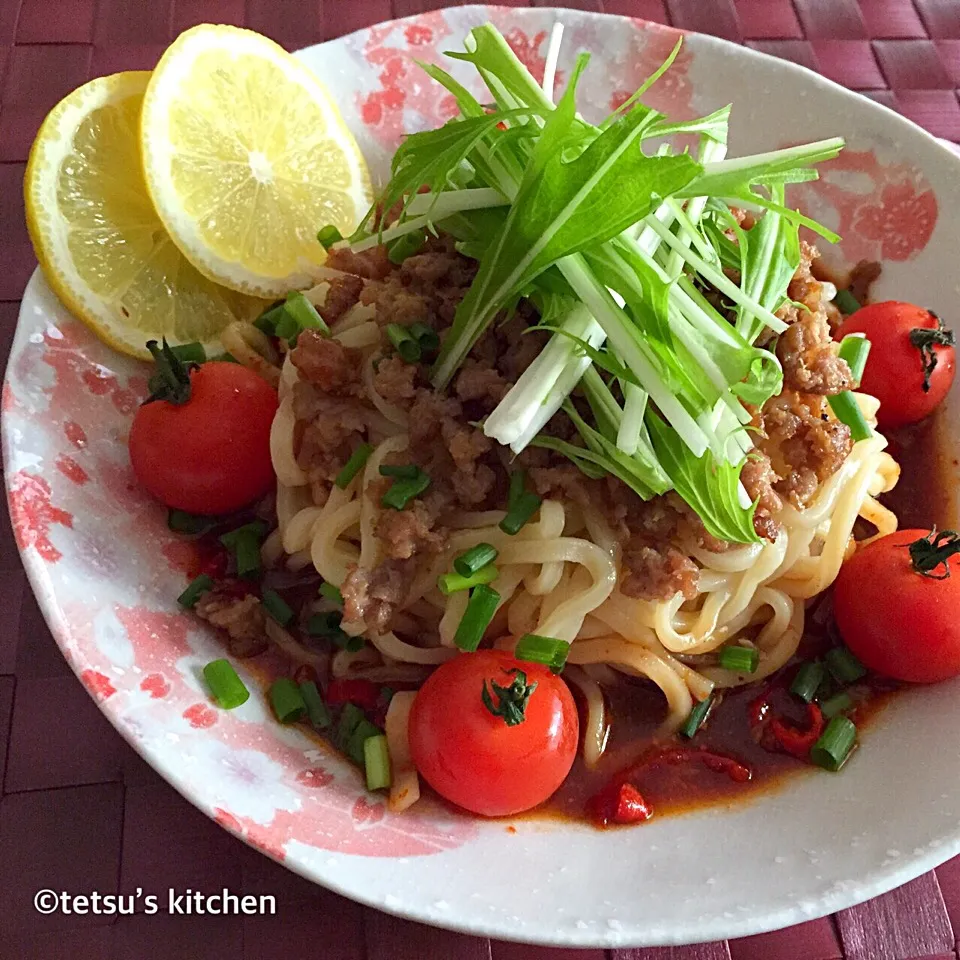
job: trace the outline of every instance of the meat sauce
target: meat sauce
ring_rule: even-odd
[[[802,729],[806,723],[804,704],[787,692],[799,662],[819,655],[832,643],[828,596],[814,601],[807,612],[807,628],[796,660],[769,680],[725,693],[693,741],[677,736],[656,742],[656,730],[666,714],[662,693],[649,682],[625,677],[613,689],[605,689],[611,731],[606,752],[593,770],[579,756],[567,780],[545,806],[525,816],[533,818],[591,819],[591,801],[612,784],[625,779],[637,787],[650,810],[657,816],[683,813],[717,804],[739,803],[778,788],[803,771],[820,776],[831,775],[784,752],[771,750],[757,742],[755,725],[751,723],[751,707],[758,696],[771,689],[771,708],[788,722]],[[890,436],[891,450],[903,469],[897,488],[882,499],[899,516],[901,528],[956,525],[948,491],[956,484],[960,465],[939,440],[944,426],[936,415],[928,421]],[[869,750],[870,726],[897,691],[896,683],[869,676],[852,690],[859,705],[850,715]],[[746,781],[737,767],[750,772]],[[727,763],[711,758],[727,758]]]

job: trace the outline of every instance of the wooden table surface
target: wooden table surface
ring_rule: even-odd
[[[729,942],[677,948],[575,951],[521,946],[435,930],[366,909],[310,884],[249,849],[201,815],[155,774],[117,735],[62,660],[25,581],[12,532],[4,512],[0,536],[0,960],[290,960],[575,960],[955,960],[960,919],[960,858],[871,903],[785,931]],[[200,21],[229,22],[257,29],[292,49],[334,37],[369,24],[447,5],[424,0],[0,0],[0,350],[5,361],[15,325],[19,298],[35,263],[24,225],[21,184],[29,146],[44,115],[64,94],[94,75],[151,66],[176,33]],[[940,137],[960,141],[960,0],[579,0],[562,6],[640,17],[715,34],[804,64],[905,114]],[[40,916],[31,903],[37,889],[131,893],[137,887],[274,894],[278,913],[267,918]]]

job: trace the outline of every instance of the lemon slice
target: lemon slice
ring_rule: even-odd
[[[208,276],[234,289],[266,298],[311,285],[326,255],[316,236],[319,228],[332,223],[345,235],[353,230],[371,203],[370,180],[361,153],[324,86],[307,67],[270,40],[254,32],[229,26],[201,25],[184,32],[167,50],[152,74],[140,119],[142,152],[148,189],[165,227],[186,256]]]
[[[24,182],[26,220],[35,251],[48,282],[68,308],[117,350],[150,359],[144,342],[165,336],[173,343],[200,341],[215,352],[218,332],[232,320],[250,318],[263,308],[262,302],[215,285],[190,265],[169,238],[155,212],[144,183],[139,154],[139,114],[150,73],[130,72],[96,79],[72,92],[46,118],[31,149]]]

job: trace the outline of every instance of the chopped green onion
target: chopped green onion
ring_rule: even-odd
[[[471,576],[484,567],[492,563],[497,559],[498,551],[495,547],[488,543],[480,543],[458,556],[454,561],[454,567],[455,571],[465,577]]]
[[[291,678],[281,677],[274,681],[269,690],[269,698],[275,714],[280,723],[287,724],[300,721],[307,713],[307,707],[299,687]]]
[[[360,723],[365,720],[364,712],[353,703],[348,702],[343,707],[339,720],[336,738],[336,742],[340,749],[346,752],[350,738]]]
[[[177,603],[184,608],[193,608],[200,598],[201,595],[214,587],[214,581],[208,574],[201,574],[192,581],[178,598]]]
[[[851,370],[853,381],[853,386],[856,387],[860,384],[871,347],[871,342],[862,334],[851,334],[844,337],[840,344],[839,353],[840,359],[846,361]]]
[[[367,789],[371,791],[391,787],[391,772],[387,736],[382,735],[372,736],[365,740],[363,744],[363,759]]]
[[[837,694],[821,704],[821,712],[825,718],[830,719],[837,715],[845,712],[854,706],[854,701],[846,691]]]
[[[863,665],[847,647],[838,647],[830,650],[825,657],[827,667],[835,679],[842,684],[848,684],[853,683],[865,676],[867,671]]]
[[[338,488],[345,489],[355,477],[364,467],[374,448],[368,443],[362,443],[351,455],[344,466],[337,475],[334,482]]]
[[[873,435],[873,431],[863,414],[853,394],[847,390],[835,395],[828,396],[828,402],[837,419],[849,427],[851,436],[854,441],[867,439]]]
[[[224,709],[232,709],[241,705],[249,699],[249,691],[239,677],[231,663],[225,659],[217,659],[205,665],[202,672],[212,695],[220,707]]]
[[[417,341],[424,356],[430,356],[436,353],[440,347],[440,339],[435,330],[426,324],[418,321],[410,325],[409,331]]]
[[[498,526],[501,530],[509,535],[515,535],[534,515],[540,508],[542,501],[541,497],[529,491],[524,491],[513,504],[509,506],[507,514]]]
[[[524,470],[521,469],[513,471],[510,475],[508,497],[508,506],[512,506],[520,497],[524,492],[526,488],[526,474]]]
[[[431,481],[429,476],[421,471],[414,479],[397,479],[381,497],[381,506],[397,510],[403,510],[411,500],[423,493],[430,485]]]
[[[349,653],[354,653],[364,648],[365,641],[363,635],[358,635],[352,636],[341,630],[334,634],[332,639],[337,646]]]
[[[317,729],[326,729],[330,727],[332,720],[329,710],[323,700],[316,683],[312,681],[304,681],[299,684],[299,689],[305,704],[308,718],[312,726]]]
[[[438,589],[445,596],[481,585],[492,583],[499,575],[499,569],[491,563],[468,578],[454,572],[440,575],[437,581]]]
[[[201,343],[197,342],[194,342],[170,347],[171,350],[181,362],[201,364],[207,361],[205,349]]]
[[[420,344],[407,328],[399,324],[391,323],[386,326],[385,331],[389,340],[401,358],[408,363],[416,363],[420,361],[422,353]]]
[[[754,673],[758,667],[760,658],[759,651],[754,648],[734,645],[725,647],[720,651],[719,660],[720,666],[725,669],[741,673]]]
[[[277,326],[284,314],[284,306],[283,301],[279,301],[273,304],[262,313],[253,321],[253,325],[262,332],[268,336],[276,336],[276,330]]]
[[[263,606],[268,614],[278,623],[282,626],[289,624],[293,617],[293,611],[285,601],[273,590],[263,590],[262,601]]]
[[[454,644],[463,651],[472,652],[477,649],[496,611],[500,598],[500,594],[487,585],[482,584],[473,588],[464,615],[457,628],[454,638]]]
[[[833,302],[834,304],[844,315],[849,315],[860,309],[861,305],[848,289],[838,290]]]
[[[357,725],[350,736],[346,746],[346,752],[351,759],[361,767],[364,763],[364,744],[369,738],[382,735],[382,731],[375,725],[364,717]]]
[[[559,673],[564,669],[570,648],[569,642],[554,638],[531,634],[525,634],[520,639],[515,650],[516,659],[539,663],[549,666],[552,672]]]
[[[813,701],[824,677],[824,668],[822,663],[816,661],[803,664],[797,673],[790,688],[791,692],[805,702],[809,703]]]
[[[691,740],[705,721],[712,708],[714,701],[713,693],[710,696],[696,704],[691,710],[685,722],[680,728],[681,735]]]
[[[400,265],[407,257],[417,254],[426,242],[426,234],[422,229],[402,235],[388,245],[388,258],[394,265]]]
[[[259,574],[261,567],[260,546],[267,527],[262,521],[255,521],[228,532],[220,537],[220,542],[231,551],[235,558],[238,576],[244,578],[254,577]]]
[[[421,473],[420,468],[413,464],[404,464],[400,465],[388,464],[384,464],[379,467],[379,471],[380,475],[387,477],[403,479],[415,479]]]
[[[343,236],[337,227],[331,223],[319,230],[317,236],[318,242],[328,251],[334,244],[343,240]]]
[[[210,517],[194,515],[182,510],[170,509],[167,518],[168,528],[174,532],[186,534],[201,534],[207,531],[214,525],[215,521]]]
[[[331,602],[343,607],[344,600],[341,591],[334,585],[325,581],[319,588],[319,595]]]
[[[315,307],[301,291],[290,291],[283,306],[284,318],[277,326],[277,336],[289,339],[293,346],[298,335],[305,329],[319,329],[324,336],[330,336],[329,328]]]
[[[857,729],[854,723],[844,716],[834,716],[830,721],[825,731],[811,749],[810,757],[813,763],[826,769],[835,772],[843,766],[854,747],[856,740]]]

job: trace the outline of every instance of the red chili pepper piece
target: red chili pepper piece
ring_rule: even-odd
[[[629,782],[614,782],[591,799],[588,806],[594,821],[602,827],[611,824],[626,825],[646,821],[653,816],[653,809],[636,788]]]
[[[363,679],[338,679],[330,682],[326,690],[326,699],[329,705],[336,706],[349,702],[372,714],[377,709],[380,687],[371,681]]]
[[[809,703],[807,707],[807,729],[802,730],[786,722],[779,717],[775,717],[770,723],[771,731],[784,751],[800,759],[807,759],[811,749],[823,732],[825,723],[821,709],[816,703]]]
[[[707,751],[704,751],[701,757],[702,761],[707,768],[715,772],[724,773],[729,776],[732,781],[739,783],[748,782],[752,777],[752,772],[750,768],[729,757]]]

